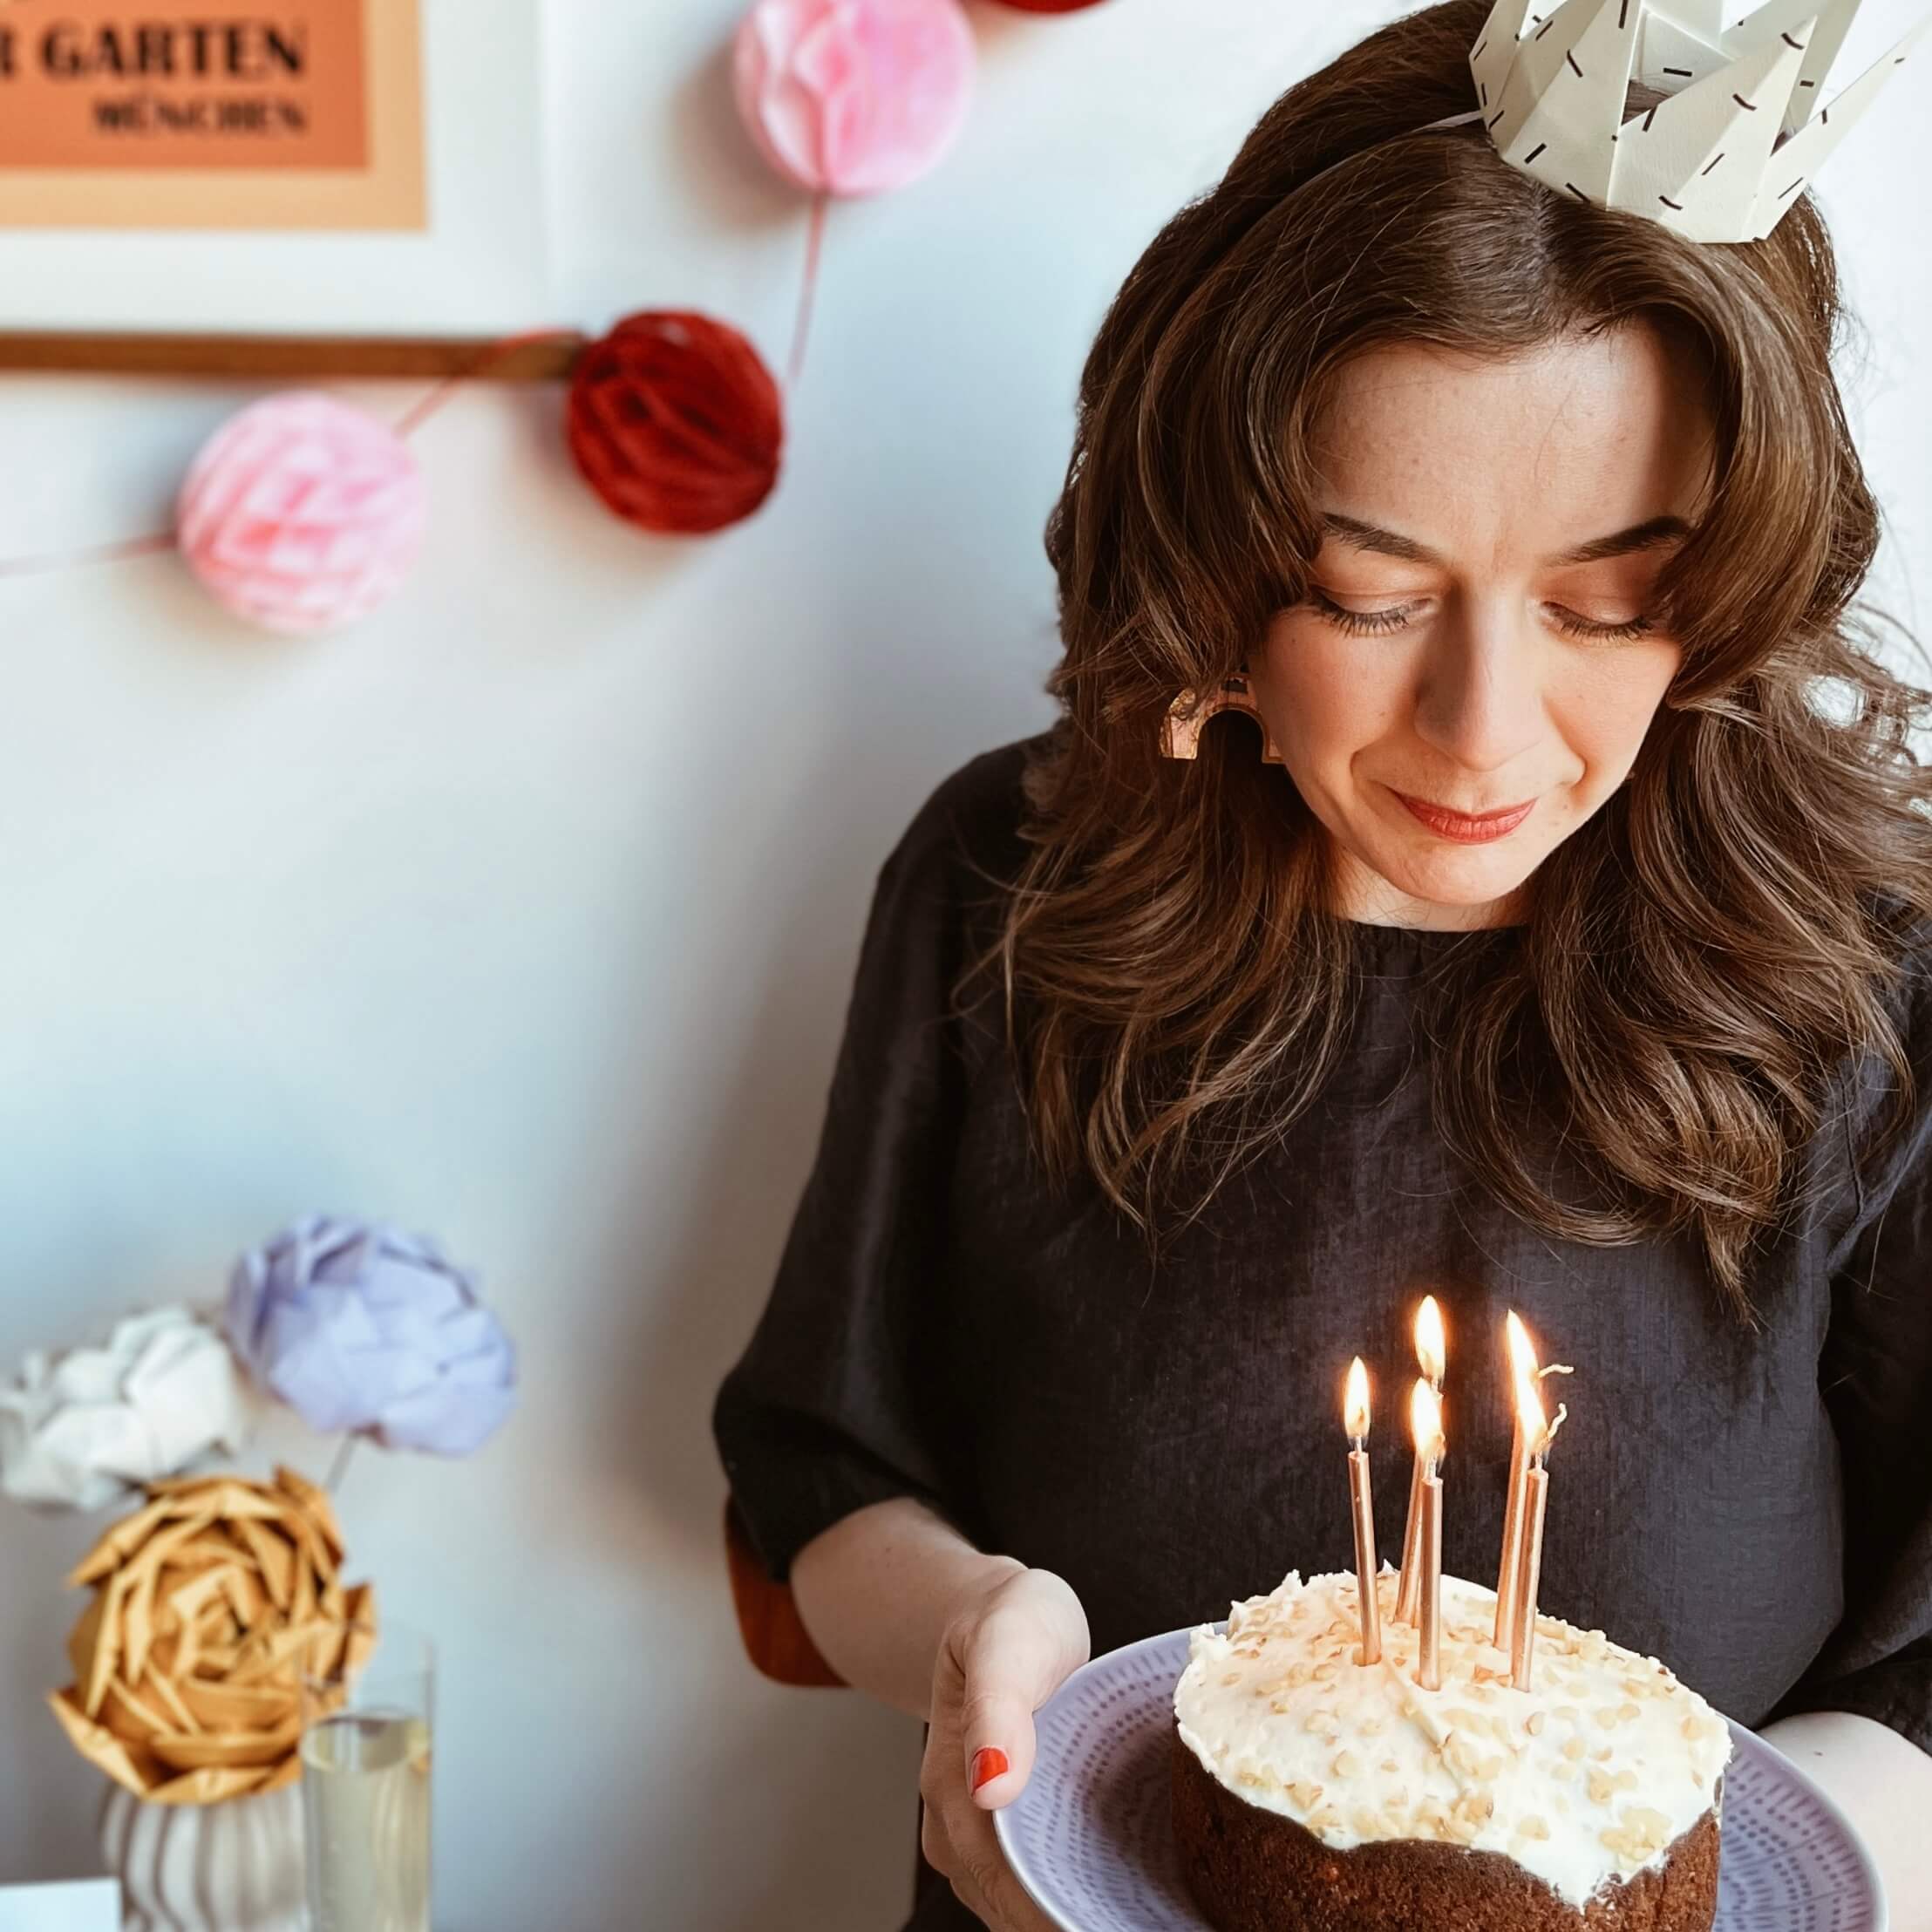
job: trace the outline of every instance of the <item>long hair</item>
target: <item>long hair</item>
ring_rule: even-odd
[[[1696,359],[1716,430],[1709,508],[1659,581],[1660,617],[1684,657],[1625,784],[1538,867],[1522,942],[1503,958],[1448,946],[1426,984],[1432,1113],[1448,1145],[1510,1209],[1554,1235],[1611,1246],[1695,1229],[1719,1294],[1748,1319],[1751,1244],[1790,1210],[1790,1184],[1847,1056],[1875,1050],[1896,1076],[1888,1135],[1909,1112],[1912,1071],[1884,996],[1914,922],[1932,908],[1932,843],[1922,807],[1932,784],[1908,741],[1932,698],[1887,670],[1853,602],[1878,544],[1878,514],[1849,434],[1830,358],[1844,322],[1830,237],[1807,195],[1760,242],[1710,246],[1551,192],[1502,162],[1477,126],[1418,132],[1473,105],[1467,56],[1488,0],[1446,0],[1378,31],[1275,102],[1217,185],[1167,222],[1113,300],[1082,371],[1071,459],[1046,528],[1065,654],[1046,684],[1062,714],[1027,778],[1026,855],[989,955],[1040,1156],[1062,1179],[1084,1166],[1156,1248],[1170,1207],[1188,1217],[1316,1097],[1348,1041],[1360,938],[1334,911],[1326,838],[1283,768],[1263,765],[1247,721],[1215,721],[1192,763],[1159,756],[1160,720],[1178,690],[1213,688],[1259,645],[1272,614],[1303,602],[1320,537],[1308,439],[1337,370],[1355,353],[1392,341],[1503,356],[1556,338],[1648,323]],[[1590,1199],[1564,1198],[1539,1173],[1550,1144],[1571,1156]],[[1537,1126],[1523,1104],[1530,1066],[1555,1115]]]

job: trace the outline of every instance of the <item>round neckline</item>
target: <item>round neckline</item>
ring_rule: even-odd
[[[1337,922],[1353,928],[1364,943],[1406,941],[1420,944],[1440,943],[1486,935],[1526,931],[1527,921],[1464,929],[1423,928],[1346,919]]]

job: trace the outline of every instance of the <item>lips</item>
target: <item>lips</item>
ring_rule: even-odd
[[[1417,820],[1439,835],[1463,843],[1484,843],[1506,835],[1527,818],[1536,801],[1533,799],[1496,812],[1478,815],[1463,813],[1398,792],[1394,794]]]

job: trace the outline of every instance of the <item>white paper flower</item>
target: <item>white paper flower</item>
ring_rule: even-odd
[[[104,1507],[146,1482],[176,1474],[214,1449],[236,1453],[251,1434],[255,1409],[245,1377],[219,1328],[192,1307],[171,1306],[124,1317],[102,1344],[27,1355],[12,1385],[0,1388],[0,1489],[28,1504],[87,1510]]]

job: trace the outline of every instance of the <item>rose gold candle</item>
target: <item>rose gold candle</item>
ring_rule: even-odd
[[[1370,1468],[1365,1446],[1370,1426],[1370,1408],[1366,1371],[1360,1357],[1354,1358],[1348,1375],[1344,1400],[1344,1424],[1352,1446],[1348,1459],[1358,1592],[1361,1647],[1360,1663],[1365,1666],[1379,1663],[1381,1656],[1379,1609],[1376,1584],[1377,1560]]]
[[[1527,1386],[1541,1422],[1541,1405],[1534,1396],[1538,1361],[1523,1323],[1512,1310],[1507,1316],[1506,1327],[1515,1418],[1497,1588],[1493,1643],[1507,1652],[1511,1647],[1514,1607],[1518,1594],[1524,1491],[1527,1466],[1524,1431],[1524,1391]]]
[[[1548,1480],[1541,1450],[1533,1458],[1527,1473],[1523,1523],[1523,1547],[1518,1568],[1517,1597],[1513,1615],[1512,1687],[1523,1692],[1531,1690],[1541,1546]]]
[[[1439,1462],[1445,1452],[1439,1402],[1426,1379],[1417,1379],[1412,1398],[1412,1425],[1424,1468],[1418,1532],[1418,1647],[1417,1683],[1430,1691],[1441,1688],[1439,1656],[1442,1497]]]
[[[1419,1577],[1417,1554],[1420,1527],[1420,1507],[1423,1461],[1418,1454],[1413,1462],[1410,1495],[1395,1614],[1397,1620],[1415,1623],[1419,1596]],[[1418,1311],[1414,1325],[1415,1344],[1421,1371],[1439,1397],[1446,1369],[1446,1337],[1439,1310],[1433,1296],[1425,1297]]]

